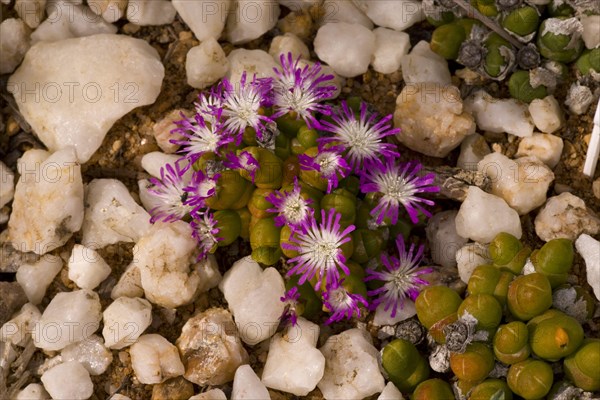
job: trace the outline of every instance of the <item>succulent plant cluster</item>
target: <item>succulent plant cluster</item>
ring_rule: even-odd
[[[153,222],[189,221],[202,257],[241,238],[249,242],[254,260],[267,267],[283,260],[282,268],[290,279],[287,292],[281,300],[287,305],[283,320],[295,323],[298,314],[312,315],[323,308],[330,313],[328,323],[360,314],[360,306],[376,307],[381,303],[393,316],[406,298],[416,299],[421,286],[428,284],[418,276],[430,271],[419,267],[423,254],[423,246],[406,249],[403,235],[424,216],[430,215],[426,208],[434,203],[420,194],[440,190],[433,184],[434,174],[422,174],[419,162],[400,162],[397,146],[386,138],[400,132],[391,126],[391,115],[381,118],[365,104],[353,99],[332,104],[335,87],[328,84],[334,76],[322,74],[320,64],[311,65],[289,55],[282,56],[274,78],[258,78],[244,73],[238,83],[224,79],[209,91],[200,94],[192,117],[184,117],[173,132],[172,142],[181,146],[181,160],[162,169],[160,178],[152,178],[150,190],[157,203],[151,212]],[[387,254],[388,243],[396,244],[397,251]]]
[[[448,60],[454,60],[487,78],[497,80],[509,78],[508,85],[512,97],[527,102],[544,97],[552,92],[557,83],[566,76],[567,64],[575,62],[581,76],[591,75],[597,79],[600,73],[600,48],[586,50],[582,39],[583,27],[578,17],[582,15],[600,14],[600,3],[593,1],[555,0],[546,1],[498,0],[470,0],[470,13],[451,0],[430,0],[428,6],[424,7],[429,22],[435,26],[430,45],[433,51]],[[495,31],[490,29],[479,20],[466,17],[476,11],[481,19],[488,18],[499,28]]]
[[[457,292],[445,286],[427,286],[415,300],[418,321],[428,331],[429,343],[421,345],[409,336],[396,333],[397,338],[382,349],[382,365],[391,380],[401,391],[413,393],[413,399],[441,400],[456,397],[460,399],[512,399],[514,394],[524,399],[558,398],[563,399],[586,398],[585,392],[600,391],[600,338],[585,338],[582,321],[590,320],[594,312],[595,302],[583,288],[566,283],[573,261],[573,243],[565,238],[552,240],[534,252],[510,234],[501,233],[489,244],[489,254],[493,264],[477,266],[468,282],[467,295],[463,299]],[[433,373],[429,366],[437,372],[453,374],[452,385],[445,380],[429,379]],[[431,351],[430,364],[422,354]],[[420,354],[417,346],[431,347]]]

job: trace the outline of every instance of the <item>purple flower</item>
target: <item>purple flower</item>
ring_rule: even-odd
[[[311,199],[305,199],[301,193],[301,188],[296,177],[294,183],[294,187],[292,191],[275,191],[264,198],[275,206],[265,211],[279,214],[275,219],[275,225],[280,226],[289,225],[293,231],[300,230],[309,220],[313,214],[313,210],[308,206],[314,201]]]
[[[398,235],[396,242],[399,254],[398,258],[384,254],[381,255],[381,260],[386,270],[378,271],[369,268],[366,270],[367,276],[364,281],[378,280],[383,282],[383,286],[375,290],[367,292],[369,296],[379,296],[372,301],[371,307],[374,309],[380,304],[384,304],[384,311],[388,311],[391,307],[391,316],[395,318],[398,308],[403,308],[405,299],[409,298],[414,301],[418,295],[420,286],[430,284],[418,276],[432,272],[432,268],[417,269],[423,257],[424,246],[420,245],[415,255],[415,245],[411,244],[409,251],[407,253],[402,235]]]
[[[222,86],[218,85],[211,89],[208,95],[201,93],[198,96],[198,101],[194,103],[195,111],[203,118],[205,122],[211,123],[215,123],[220,112],[223,106],[223,99]]]
[[[207,211],[192,214],[193,218],[190,224],[192,228],[192,235],[198,242],[200,252],[198,258],[199,260],[205,258],[209,253],[213,252],[217,244],[222,238],[217,237],[219,230],[216,226],[217,222],[214,218],[214,216]]]
[[[205,153],[209,152],[216,153],[223,146],[234,141],[234,137],[225,129],[223,123],[218,121],[222,119],[219,111],[214,117],[216,119],[212,122],[207,122],[201,114],[196,113],[192,120],[181,113],[183,120],[174,122],[179,126],[172,132],[178,132],[185,138],[181,139],[172,139],[171,142],[184,147],[179,152],[184,153],[187,158],[193,163]]]
[[[221,83],[223,90],[223,94],[222,115],[226,118],[225,127],[235,133],[240,138],[246,128],[250,127],[254,129],[260,138],[265,129],[265,124],[273,123],[272,119],[263,115],[261,108],[267,105],[269,101],[268,94],[271,84],[271,79],[257,79],[255,75],[252,80],[248,83],[246,73],[244,72],[239,83],[234,86],[230,81],[224,78]]]
[[[326,137],[318,139],[322,143],[333,143],[340,146],[345,151],[349,165],[355,172],[359,172],[363,169],[367,169],[372,165],[380,164],[379,156],[382,155],[386,157],[399,155],[394,144],[383,142],[385,137],[399,133],[400,129],[393,129],[388,123],[393,115],[389,115],[377,121],[377,114],[367,112],[367,103],[362,103],[360,109],[360,118],[358,119],[352,109],[343,101],[338,111],[332,114],[333,123],[326,121],[321,122],[322,128],[327,131],[333,133],[333,137]]]
[[[334,75],[326,75],[321,73],[321,66],[318,62],[313,65],[306,64],[302,68],[299,56],[294,63],[292,54],[288,53],[286,57],[283,53],[280,57],[281,69],[273,68],[277,76],[273,83],[273,100],[275,112],[272,117],[276,118],[289,113],[303,119],[309,128],[319,126],[313,114],[318,113],[329,114],[330,110],[329,106],[320,104],[323,100],[331,98],[336,90],[336,86],[324,86],[323,83],[334,79]]]
[[[294,286],[286,292],[285,292],[284,296],[280,298],[280,301],[284,303],[284,311],[280,317],[280,321],[285,324],[289,323],[294,327],[297,323],[297,316],[298,318],[297,310],[298,302],[300,295],[298,288]]]
[[[308,170],[315,170],[320,172],[321,176],[328,181],[327,193],[329,193],[338,186],[339,182],[338,175],[342,178],[346,177],[350,173],[350,168],[348,164],[341,154],[339,147],[335,146],[325,147],[320,145],[318,154],[314,157],[311,157],[304,154],[299,155],[298,158],[301,169]]]
[[[371,212],[378,224],[382,223],[385,217],[389,217],[393,225],[398,221],[399,209],[401,205],[405,207],[413,223],[418,223],[418,212],[420,211],[429,216],[432,215],[419,204],[434,205],[433,201],[417,197],[418,193],[439,192],[439,187],[432,185],[434,181],[434,173],[429,173],[422,177],[417,175],[423,166],[417,162],[400,163],[395,161],[393,157],[387,157],[382,165],[373,166],[361,174],[361,191],[364,193],[377,192],[379,196],[378,204]]]
[[[360,313],[359,304],[363,304],[366,308],[368,305],[367,301],[360,295],[350,293],[342,286],[343,280],[339,281],[335,280],[327,284],[326,290],[323,294],[323,303],[327,309],[331,311],[331,315],[324,324],[341,321],[343,318],[350,319],[355,313],[360,318]]]
[[[254,183],[256,171],[260,168],[258,161],[253,157],[251,153],[247,151],[243,151],[238,155],[233,151],[226,154],[223,164],[226,168],[244,170],[248,172],[252,179],[253,184]]]
[[[186,205],[192,206],[195,211],[206,206],[205,201],[208,198],[214,195],[216,191],[217,182],[220,176],[220,174],[209,176],[205,174],[200,170],[194,172],[190,184],[183,189],[188,195],[187,199],[185,202]]]
[[[342,231],[339,222],[342,215],[332,208],[328,212],[321,210],[322,223],[317,223],[316,219],[312,216],[301,224],[301,230],[290,237],[291,244],[285,243],[281,245],[286,249],[297,251],[299,255],[287,261],[291,264],[295,264],[287,275],[300,274],[299,285],[319,274],[316,289],[320,287],[324,277],[328,283],[339,279],[338,267],[348,275],[350,269],[345,265],[346,259],[342,252],[341,246],[351,240],[349,234],[356,228],[353,224]]]
[[[159,204],[150,210],[151,217],[150,222],[154,223],[157,221],[170,222],[180,220],[192,211],[192,207],[186,203],[187,194],[184,189],[188,184],[184,176],[191,165],[186,163],[185,167],[180,167],[179,162],[175,162],[174,167],[167,163],[160,170],[161,179],[153,178],[148,179],[154,185],[148,192],[154,194]]]

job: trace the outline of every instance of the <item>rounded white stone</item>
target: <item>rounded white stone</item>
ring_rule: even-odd
[[[153,225],[149,233],[140,239],[134,249],[136,258],[132,264],[139,269],[142,287],[146,298],[153,303],[166,308],[174,308],[192,302],[198,293],[200,282],[199,273],[196,269],[197,259],[197,241],[192,237],[190,225],[182,221],[177,221],[172,223],[158,223]]]
[[[88,290],[79,290],[71,292],[64,292],[56,294],[46,308],[35,328],[33,336],[35,346],[48,351],[62,349],[68,345],[88,338],[98,329],[102,314],[98,294]]]
[[[144,384],[157,384],[163,382],[168,379],[182,375],[185,370],[180,358],[177,348],[163,337],[157,334],[147,334],[142,336],[130,347],[131,364],[135,374],[139,381]]]
[[[225,31],[225,37],[232,43],[237,45],[249,42],[260,37],[275,26],[278,20],[280,13],[280,9],[278,3],[271,0],[236,0],[234,10],[228,15]]]
[[[269,392],[253,370],[249,365],[242,365],[237,369],[235,374],[231,396],[231,400],[243,400],[270,399]]]
[[[487,247],[478,243],[468,243],[457,251],[456,254],[457,267],[459,275],[462,281],[467,284],[475,268],[481,265],[492,263],[487,250]]]
[[[280,67],[278,62],[277,62],[266,52],[262,50],[249,50],[240,48],[234,50],[228,55],[229,67],[226,76],[231,82],[235,84],[239,82],[244,72],[247,74],[247,79],[252,79],[255,73],[257,78],[271,78],[275,77],[274,68]]]
[[[550,168],[554,168],[559,162],[564,146],[562,138],[551,134],[535,133],[530,137],[523,138],[520,142],[517,153],[517,157],[523,157],[532,156],[536,157]]]
[[[354,2],[376,25],[393,29],[399,31],[403,31],[416,23],[426,19],[422,9],[421,2],[410,0],[379,0],[375,1],[365,0],[354,0]]]
[[[228,16],[235,3],[231,0],[192,1],[186,0],[173,0],[172,3],[181,18],[190,28],[199,41],[203,41],[211,37],[217,39],[219,38],[224,28]]]
[[[262,381],[267,387],[300,396],[305,396],[314,389],[324,374],[325,359],[321,352],[315,348],[319,334],[319,326],[300,317],[294,327],[290,327],[283,333],[276,334],[271,340],[268,354],[262,375]]]
[[[41,376],[41,380],[47,392],[55,399],[61,399],[84,400],[89,398],[93,393],[93,384],[87,370],[79,363],[73,361],[69,361],[53,367],[47,371]]]
[[[107,307],[103,314],[103,318],[104,326],[102,332],[106,346],[112,349],[122,349],[134,343],[150,324],[152,320],[152,306],[147,300],[140,298],[119,297]]]
[[[47,400],[49,397],[49,395],[41,384],[31,383],[23,389],[18,392],[14,398],[14,400]]]
[[[9,79],[8,88],[13,94],[20,111],[42,142],[52,151],[71,146],[76,148],[78,162],[86,162],[99,147],[112,124],[134,108],[154,103],[160,91],[164,74],[164,68],[156,50],[143,40],[124,35],[106,34],[98,34],[89,36],[49,42],[38,42],[28,51],[21,65]]]
[[[456,251],[469,241],[456,233],[456,226],[455,221],[458,211],[454,210],[449,210],[437,213],[430,218],[427,224],[426,231],[427,237],[429,241],[431,250],[432,258],[435,263],[447,267],[456,267]]]
[[[430,50],[429,42],[423,41],[419,41],[409,54],[401,58],[401,65],[403,78],[407,86],[422,83],[437,83],[443,85],[451,85],[451,75],[449,70],[447,61],[442,57]]]
[[[600,218],[591,210],[587,208],[584,200],[568,192],[564,192],[556,196],[550,197],[535,219],[535,227],[536,233],[542,240],[547,241],[559,238],[566,238],[572,240],[576,240],[582,233],[594,235],[600,232]]]
[[[479,130],[497,133],[505,132],[517,136],[524,137],[533,135],[534,125],[527,105],[514,99],[498,99],[494,98],[482,90],[480,90],[465,100],[465,107],[467,111],[473,114]]]
[[[78,244],[74,245],[68,265],[68,277],[82,289],[94,289],[110,275],[111,271],[110,267],[98,253],[94,250]]]
[[[23,346],[27,344],[25,340],[32,332],[41,317],[41,314],[37,307],[30,303],[26,303],[16,315],[15,315],[0,328],[0,342],[10,343],[16,346]]]
[[[215,83],[226,75],[229,65],[229,61],[219,43],[213,38],[208,38],[199,45],[191,48],[188,52],[186,58],[186,75],[188,85],[198,89],[203,89]]]
[[[63,263],[59,256],[47,256],[42,258],[34,264],[22,264],[17,271],[16,276],[17,281],[23,289],[29,300],[33,304],[39,304],[44,297],[47,289],[56,276],[62,268]]]
[[[279,63],[282,55],[287,59],[288,53],[291,53],[294,61],[299,57],[306,60],[310,60],[310,53],[308,48],[302,40],[292,33],[287,33],[274,37],[269,48],[269,54],[273,57],[275,61]]]
[[[344,22],[363,25],[368,29],[373,29],[374,26],[372,21],[351,1],[341,0],[324,0],[322,7],[325,14],[317,21],[321,25],[329,23]]]
[[[536,157],[522,157],[514,161],[499,153],[493,153],[484,157],[478,164],[478,170],[490,179],[492,193],[502,198],[521,215],[523,215],[544,204],[546,200],[546,194],[550,185],[554,179],[554,173]]]
[[[92,375],[99,375],[104,373],[113,360],[112,354],[99,336],[94,334],[88,338],[79,342],[70,345],[61,350],[61,357],[64,362],[75,361],[79,363]]]
[[[460,148],[460,153],[457,162],[457,167],[470,171],[477,171],[477,165],[485,156],[491,152],[490,148],[483,136],[476,133],[468,136],[462,141]]]
[[[126,12],[127,20],[135,24],[141,26],[152,25],[165,25],[173,22],[177,13],[171,1],[157,0],[129,0]]]
[[[344,77],[354,77],[362,74],[367,71],[375,49],[375,36],[370,30],[359,24],[352,24],[344,22],[326,24],[319,29],[314,41],[314,48],[316,53],[319,58],[333,68],[336,73]]]
[[[552,133],[561,128],[564,124],[564,119],[563,112],[558,102],[552,94],[542,99],[534,99],[529,105],[528,110],[535,125],[542,133]]]
[[[461,236],[482,243],[490,243],[497,234],[501,232],[506,232],[511,234],[518,238],[522,237],[522,229],[518,213],[509,206],[502,198],[485,192],[475,186],[471,186],[468,190],[466,199],[463,202],[456,217],[456,231]]]
[[[0,74],[12,73],[22,60],[30,46],[29,42],[30,30],[23,20],[14,18],[8,18],[0,23],[0,36],[2,39],[0,42],[0,52],[3,56],[0,60]],[[0,205],[2,205],[2,197],[0,193]],[[1,191],[0,192],[4,191],[4,187]],[[2,181],[4,186],[4,181]]]
[[[595,48],[600,46],[600,15],[580,15],[579,19],[583,27],[582,37],[584,41],[586,48],[591,49]]]
[[[389,29],[379,27],[372,32],[375,34],[375,48],[371,64],[375,71],[385,74],[389,74],[395,72],[400,68],[402,58],[407,55],[410,47],[409,35],[403,32],[399,32]]]
[[[222,291],[237,324],[241,339],[249,345],[254,345],[274,335],[280,317],[284,309],[283,303],[279,299],[286,293],[283,279],[277,270],[270,267],[263,270],[251,257],[247,256],[237,261],[225,274],[218,287]]]

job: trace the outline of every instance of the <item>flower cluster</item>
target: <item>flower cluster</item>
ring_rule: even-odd
[[[160,178],[151,178],[149,192],[153,195],[152,222],[189,221],[201,258],[241,237],[250,241],[253,259],[264,265],[273,265],[283,259],[287,275],[297,283],[281,300],[285,305],[284,320],[295,325],[300,310],[307,310],[303,287],[307,285],[322,304],[319,308],[330,312],[329,323],[360,315],[360,307],[376,307],[382,303],[393,316],[406,298],[414,299],[421,286],[428,283],[419,277],[429,270],[419,268],[423,251],[421,246],[415,254],[415,245],[406,252],[402,236],[396,240],[397,254],[386,255],[387,238],[407,218],[416,224],[420,214],[429,215],[427,208],[434,203],[421,195],[439,190],[433,185],[434,175],[421,173],[421,165],[416,162],[400,162],[398,149],[392,138],[401,132],[391,126],[391,115],[380,117],[365,103],[342,101],[337,105],[327,102],[335,97],[336,87],[331,84],[333,76],[322,73],[322,67],[288,55],[280,57],[280,65],[268,79],[244,73],[238,83],[226,79],[198,97],[193,117],[181,116],[171,142],[179,146],[180,159],[173,165],[167,164],[162,168]],[[373,281],[380,281],[382,285],[366,289]]]

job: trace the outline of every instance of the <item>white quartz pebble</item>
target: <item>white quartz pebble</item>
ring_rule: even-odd
[[[78,244],[74,244],[68,266],[68,277],[82,289],[94,289],[111,274],[111,269],[104,259],[94,250]]]
[[[71,238],[72,234],[81,228],[83,219],[83,186],[81,172],[81,167],[77,161],[76,153],[74,147],[68,147],[51,154],[34,150],[30,150],[23,155],[19,166],[21,175],[16,186],[12,207],[12,211],[8,224],[10,240],[15,248],[23,252],[33,251],[37,254],[44,254],[63,245]]]
[[[145,299],[139,298],[119,297],[104,310],[103,315],[103,320],[104,326],[102,332],[106,346],[112,349],[122,349],[134,343],[150,324],[152,320],[152,305]]]
[[[416,309],[413,301],[409,299],[405,299],[401,307],[398,308],[394,317],[391,316],[392,309],[390,306],[386,312],[385,307],[387,306],[383,303],[377,307],[373,321],[374,324],[379,326],[390,325],[395,325],[400,322],[412,317],[416,314]]]
[[[197,89],[203,89],[215,83],[226,75],[229,65],[229,61],[219,43],[213,38],[208,38],[199,45],[191,48],[188,52],[186,58],[186,70],[187,84]]]
[[[422,83],[437,83],[443,85],[449,85],[451,82],[451,76],[447,62],[444,58],[435,53],[431,50],[428,42],[424,41],[419,41],[409,54],[401,58],[401,65],[403,78],[407,85]]]
[[[18,392],[14,398],[14,400],[45,400],[49,399],[49,395],[41,384],[31,383],[23,389]]]
[[[476,127],[473,117],[464,109],[460,93],[457,87],[450,85],[442,85],[438,83],[419,83],[405,86],[397,98],[394,116],[394,126],[401,129],[400,133],[396,134],[396,138],[403,144],[411,149],[433,157],[445,157],[452,150],[458,146],[465,137],[474,133]]]
[[[324,0],[322,7],[324,11],[324,15],[318,19],[318,24],[323,25],[332,22],[343,22],[359,24],[364,26],[369,29],[373,29],[373,23],[352,1],[340,0]]]
[[[100,300],[97,293],[87,290],[79,290],[71,292],[62,292],[55,295],[44,311],[33,333],[34,343],[36,347],[49,351],[62,349],[68,345],[88,338],[99,328],[99,324],[102,317]]]
[[[388,382],[384,389],[381,393],[377,400],[403,400],[403,398],[402,394],[398,389],[392,382]]]
[[[588,284],[592,287],[594,293],[597,299],[600,300],[600,242],[597,240],[586,234],[582,234],[575,242],[575,246],[579,254],[584,258],[586,266],[586,275]]]
[[[139,268],[141,279],[141,284],[147,299],[153,303],[168,308],[174,308],[192,302],[198,293],[200,281],[199,273],[196,269],[197,259],[197,242],[192,236],[192,229],[189,224],[182,221],[178,221],[171,223],[158,223],[152,226],[151,230],[139,240],[134,248],[135,259],[132,264]]]
[[[304,42],[293,33],[288,32],[283,35],[280,35],[273,38],[269,49],[269,53],[278,64],[280,61],[280,56],[283,55],[287,58],[290,52],[294,61],[299,57],[306,60],[310,60],[310,53],[308,48]]]
[[[435,263],[445,267],[456,267],[456,262],[455,254],[459,249],[469,241],[457,234],[455,220],[458,213],[456,210],[448,210],[437,213],[428,221],[426,229],[427,238],[430,245],[432,258]]]
[[[93,13],[100,16],[108,22],[115,22],[122,18],[125,14],[128,4],[128,0],[87,0],[87,3]]]
[[[249,42],[260,37],[275,26],[278,20],[280,13],[280,9],[277,2],[270,0],[237,0],[234,4],[234,8],[230,13],[226,23],[225,36],[229,42],[237,45]]]
[[[586,112],[594,100],[594,96],[590,88],[586,85],[582,85],[578,82],[574,82],[569,88],[564,104],[569,107],[570,111],[575,114],[580,115]]]
[[[416,23],[425,19],[421,3],[422,2],[410,0],[379,0],[375,1],[365,0],[356,0],[352,1],[377,25],[399,31],[403,31]]]
[[[564,123],[564,119],[563,112],[558,102],[552,94],[542,99],[534,99],[529,105],[528,109],[532,119],[537,129],[544,133],[553,133],[562,127]]]
[[[95,179],[88,184],[86,191],[86,211],[82,229],[83,233],[82,244],[87,247],[97,249],[102,248],[109,244],[120,242],[137,242],[142,236],[148,232],[151,226],[150,221],[150,215],[139,205],[135,201],[124,184],[116,179]]]
[[[0,60],[0,74],[12,73],[21,62],[30,45],[29,40],[30,30],[23,20],[15,18],[6,18],[0,25],[0,36],[2,39],[0,42],[0,52],[3,56]],[[1,196],[0,198],[0,206],[1,204]]]
[[[594,15],[590,15],[580,14],[579,19],[583,28],[582,38],[585,44],[586,48],[591,49],[595,48],[600,46],[600,15],[596,14]]]
[[[254,345],[272,336],[284,309],[284,304],[279,300],[285,293],[284,281],[277,270],[271,267],[263,269],[249,255],[237,261],[225,274],[218,287],[222,291],[237,324],[241,339],[249,345]]]
[[[512,98],[506,99],[495,99],[484,91],[480,90],[465,100],[465,106],[467,110],[472,113],[480,130],[498,133],[505,132],[516,136],[523,137],[531,136],[533,134],[534,124],[531,118],[527,105]]]
[[[0,209],[5,205],[11,201],[14,195],[14,174],[11,169],[6,166],[1,160],[0,163],[0,181],[3,185],[0,185]]]
[[[0,342],[10,343],[16,346],[25,346],[28,342],[24,340],[30,335],[42,315],[35,305],[27,302],[16,315],[15,315],[0,328]]]
[[[36,305],[40,303],[44,297],[48,287],[62,268],[63,263],[59,256],[46,256],[41,258],[36,262],[32,264],[22,264],[17,271],[16,278],[31,303]]]
[[[103,341],[99,336],[95,334],[86,339],[70,345],[61,350],[61,357],[63,362],[74,361],[79,363],[92,375],[99,375],[105,372],[108,367],[111,363],[113,359],[112,353],[105,345]]]
[[[140,26],[153,25],[164,25],[172,23],[174,20],[176,15],[176,11],[171,1],[161,0],[129,0],[126,12],[126,14],[128,21]]]
[[[375,48],[371,64],[375,71],[385,74],[389,74],[397,71],[400,67],[402,58],[407,55],[410,47],[409,35],[403,32],[399,32],[389,29],[379,27],[372,32],[375,34]]]
[[[227,72],[226,77],[235,84],[239,83],[244,71],[247,75],[247,79],[251,79],[255,74],[257,78],[271,78],[275,76],[274,68],[280,67],[279,63],[274,60],[269,53],[262,50],[249,50],[241,48],[233,50],[228,56],[229,64],[229,69]]]
[[[484,157],[478,164],[478,170],[491,180],[491,193],[502,198],[521,215],[526,214],[545,203],[547,190],[554,179],[554,175],[550,168],[535,157],[524,157],[512,160],[500,153],[493,153]]]
[[[227,398],[223,391],[221,389],[215,388],[217,389],[212,389],[194,396],[190,397],[189,400],[227,400]]]
[[[144,384],[157,384],[163,382],[168,379],[182,375],[185,370],[180,358],[177,348],[163,337],[157,334],[147,334],[140,336],[137,342],[130,347],[131,364],[137,379]]]
[[[256,374],[249,365],[242,365],[237,369],[235,374],[231,396],[231,400],[266,400],[270,399],[269,393],[264,384],[260,380]]]
[[[457,267],[460,279],[467,284],[475,268],[481,265],[490,264],[491,262],[486,245],[482,245],[478,243],[470,243],[465,245],[456,252]]]
[[[482,135],[476,133],[466,137],[462,142],[460,148],[460,153],[457,162],[457,167],[470,171],[477,171],[477,165],[485,156],[491,152],[490,148],[485,139]]]
[[[351,400],[360,400],[382,391],[386,385],[379,369],[378,360],[379,352],[372,344],[370,336],[367,332],[359,329],[351,329],[328,338],[326,342],[320,349],[326,359],[325,372],[323,378],[317,385],[326,400],[342,399]]]
[[[174,154],[167,154],[159,151],[155,151],[144,154],[141,159],[141,165],[144,170],[154,177],[161,179],[161,168],[165,167],[166,164],[170,164],[174,169],[176,162],[182,158],[180,155]],[[189,181],[193,172],[193,168],[189,168],[185,175]],[[184,167],[185,162],[180,163],[180,167]]]
[[[42,41],[48,41],[48,42],[87,36],[104,33],[109,34],[113,34],[117,32],[118,28],[101,17],[94,14],[90,8],[86,5],[74,4],[68,0],[58,0],[48,5],[48,18],[41,23],[31,35],[32,44]]]
[[[36,28],[42,21],[44,17],[45,13],[46,0],[16,0],[14,7],[19,17],[31,28]],[[4,37],[3,40],[7,40]]]
[[[190,28],[199,41],[203,41],[211,37],[217,39],[219,38],[224,28],[228,16],[234,4],[232,0],[197,0],[193,1],[185,0],[173,0],[172,3],[180,17]]]
[[[370,30],[359,24],[352,24],[344,22],[337,23],[329,23],[322,26],[318,31],[314,41],[314,48],[319,59],[331,66],[336,73],[344,77],[354,77],[362,74],[367,71],[375,49],[375,36]]]
[[[466,199],[463,202],[456,217],[456,230],[459,235],[465,238],[469,238],[480,243],[490,243],[497,234],[501,232],[506,232],[511,234],[518,238],[521,238],[522,232],[521,224],[518,213],[514,210],[501,198],[492,194],[487,193],[475,186],[471,186],[468,190]]]
[[[142,297],[144,293],[141,283],[141,277],[138,266],[130,264],[114,286],[111,292],[111,298],[116,299],[120,297]]]
[[[154,103],[159,93],[164,75],[164,68],[157,52],[147,41],[124,35],[105,34],[94,35],[51,42],[38,42],[31,47],[20,66],[9,79],[7,88],[13,95],[21,113],[41,141],[53,152],[71,145],[75,147],[78,162],[86,162],[100,146],[108,131],[117,120],[135,108]]]
[[[539,212],[534,221],[536,234],[544,241],[560,238],[566,238],[572,240],[576,240],[582,233],[594,235],[600,232],[600,218],[591,210],[587,208],[584,200],[568,192],[564,192],[556,196],[550,197],[544,206]]]
[[[87,370],[79,363],[74,361],[70,361],[55,366],[46,371],[40,378],[47,392],[55,399],[84,400],[90,398],[93,393],[93,384]]]
[[[323,355],[316,347],[319,334],[319,326],[301,317],[299,317],[295,326],[290,326],[283,332],[272,337],[267,358],[262,375],[262,381],[267,387],[300,396],[305,396],[314,389],[323,376],[325,365],[325,359]]]
[[[531,137],[527,137],[522,139],[519,144],[516,156],[521,157],[534,156],[551,168],[554,168],[559,162],[564,146],[562,138],[551,134],[535,133]]]

